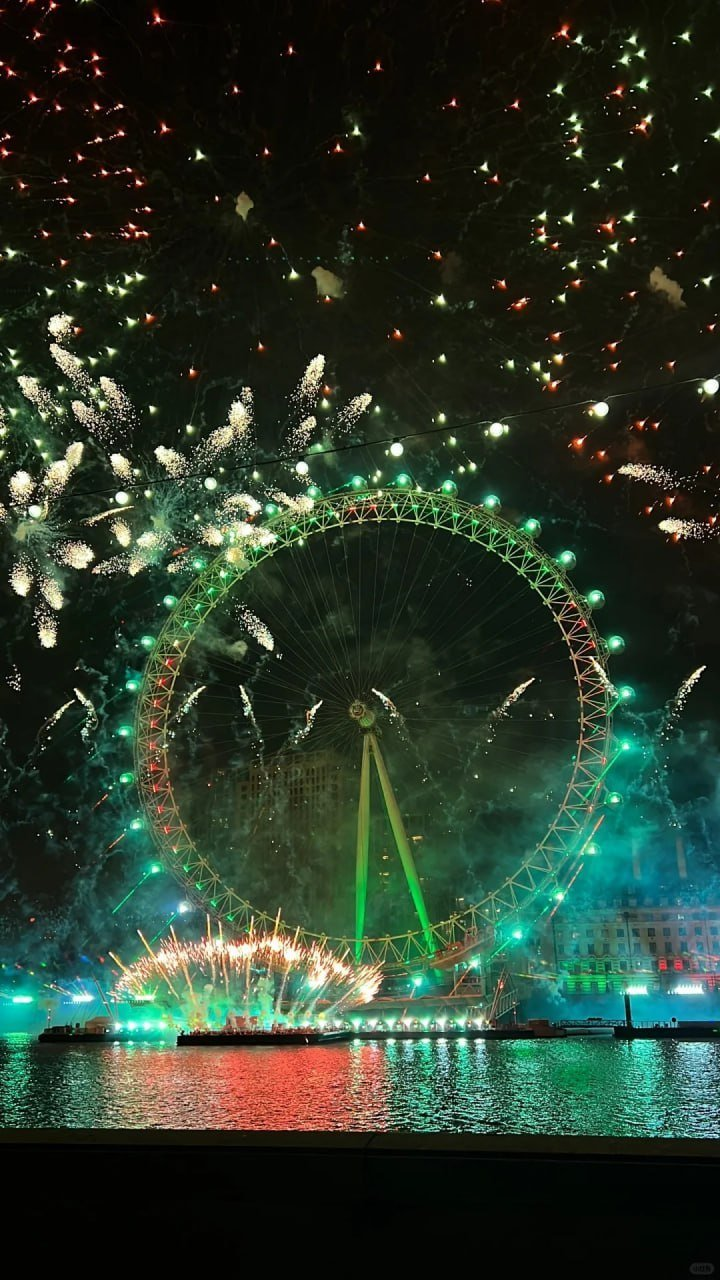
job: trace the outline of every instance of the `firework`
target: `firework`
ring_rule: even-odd
[[[668,518],[659,522],[658,526],[660,530],[669,534],[676,540],[686,539],[705,540],[718,536],[718,526],[714,523],[707,523],[692,519]]]
[[[99,724],[99,719],[96,708],[90,698],[79,688],[75,687],[73,691],[76,699],[85,710],[85,721],[81,729],[81,737],[86,743],[97,729]]]
[[[371,692],[378,698],[389,715],[390,719],[403,734],[407,733],[406,724],[404,718],[393,701],[385,694],[376,688],[372,688]]]
[[[490,715],[490,722],[497,722],[506,716],[511,708],[534,682],[535,678],[531,677],[517,686],[501,703]]]
[[[275,641],[268,627],[254,613],[244,606],[239,606],[236,615],[243,628],[255,639],[258,644],[269,652],[275,652]]]
[[[603,687],[613,699],[617,699],[619,695],[618,691],[609,678],[604,668],[597,660],[592,658],[591,663]]]
[[[154,951],[141,935],[146,954],[128,967],[111,954],[121,971],[113,994],[114,998],[151,999],[178,1025],[207,1027],[236,1024],[237,1018],[252,1019],[254,1024],[268,1029],[275,1025],[306,1026],[317,1021],[319,1014],[329,1019],[373,998],[379,987],[382,973],[378,967],[366,965],[354,966],[318,942],[307,946],[294,935],[281,933],[278,920],[274,932],[250,933],[229,941],[219,932],[193,942],[180,942],[171,929],[171,938]]]
[[[291,736],[290,742],[292,746],[297,746],[303,740],[308,737],[313,728],[316,716],[323,704],[323,700],[320,700],[305,712],[305,724]]]
[[[678,720],[684,709],[687,700],[691,692],[706,670],[706,666],[702,665],[696,669],[682,682],[674,696],[666,705],[658,736],[661,741],[667,738],[677,724]]]
[[[200,685],[186,697],[174,717],[175,722],[179,721],[186,716],[191,709],[197,702],[202,693],[206,690],[207,685]]]

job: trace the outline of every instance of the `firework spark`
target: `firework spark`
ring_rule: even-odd
[[[318,712],[323,704],[323,700],[321,699],[305,712],[305,724],[291,736],[290,742],[292,746],[297,746],[302,741],[307,738],[312,730]]]
[[[696,669],[682,682],[674,696],[666,705],[658,736],[661,741],[665,740],[676,726],[691,692],[706,670],[707,666],[703,665]]]
[[[81,736],[84,742],[88,742],[92,734],[97,730],[99,723],[99,719],[96,708],[92,701],[83,691],[76,687],[73,691],[76,699],[85,710],[85,721],[81,730]]]
[[[356,966],[340,958],[321,943],[303,944],[296,935],[281,933],[277,922],[273,933],[250,932],[234,941],[224,939],[221,933],[193,942],[180,942],[174,934],[155,952],[141,935],[147,954],[128,967],[111,954],[121,971],[113,994],[117,998],[152,998],[167,1011],[175,1023],[187,1026],[236,1026],[239,1019],[267,1029],[277,1025],[306,1026],[317,1021],[321,1007],[324,1019],[336,1017],[347,1009],[372,999],[382,981],[379,967],[366,965]]]
[[[200,685],[195,689],[186,697],[173,718],[176,723],[186,716],[191,709],[197,702],[202,693],[206,690],[207,685]]]

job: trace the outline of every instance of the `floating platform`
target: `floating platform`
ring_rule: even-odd
[[[614,1028],[615,1039],[628,1040],[642,1039],[647,1040],[715,1040],[720,1043],[720,1022],[678,1023],[674,1026],[637,1026],[619,1025]]]
[[[138,1031],[105,1032],[92,1032],[82,1031],[69,1033],[53,1031],[45,1031],[39,1034],[38,1043],[45,1043],[69,1045],[81,1043],[90,1044],[104,1044],[127,1043],[141,1041],[161,1042],[167,1040],[167,1032],[136,1030]]]
[[[182,1032],[177,1036],[176,1047],[191,1047],[208,1046],[229,1048],[234,1047],[272,1046],[277,1047],[292,1045],[319,1045],[329,1043],[335,1043],[351,1039],[353,1033],[349,1030],[341,1030],[328,1032],[299,1028],[286,1031],[206,1031]]]
[[[521,1026],[491,1028],[453,1028],[442,1030],[437,1028],[427,1029],[406,1028],[398,1029],[360,1029],[351,1033],[354,1040],[382,1041],[408,1041],[487,1040],[495,1040],[549,1038],[563,1037],[565,1032],[555,1031],[540,1037],[533,1028]]]

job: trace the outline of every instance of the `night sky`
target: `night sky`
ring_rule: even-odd
[[[297,420],[291,394],[313,356],[326,355],[312,480],[328,491],[360,475],[407,473],[425,489],[451,478],[467,502],[497,493],[511,522],[537,516],[547,551],[574,550],[578,591],[604,590],[600,634],[621,633],[628,647],[611,672],[637,692],[624,726],[638,744],[621,782],[626,801],[606,840],[602,880],[621,886],[632,832],[660,867],[680,827],[698,883],[713,885],[718,831],[718,434],[720,358],[718,247],[720,88],[715,81],[720,22],[714,0],[672,4],[571,3],[555,8],[528,0],[422,4],[161,3],[7,0],[0,11],[0,402],[2,406],[0,686],[4,763],[0,841],[0,960],[71,967],[121,945],[139,921],[171,913],[183,891],[159,875],[112,915],[154,856],[133,785],[117,781],[133,765],[117,726],[132,722],[135,707],[125,688],[142,668],[141,636],[156,631],[165,594],[181,595],[193,569],[169,576],[165,567],[191,540],[210,465],[195,454],[192,483],[169,482],[154,453],[158,444],[187,455],[221,425],[244,386],[255,393],[255,441],[218,475],[221,492],[299,492],[287,425]],[[120,553],[110,522],[83,523],[118,504],[116,493],[127,492],[129,528],[168,528],[166,552],[135,576],[56,567],[63,608],[41,595],[48,557],[64,538],[88,542],[96,564]],[[119,412],[121,445],[77,419],[70,402],[88,396],[51,357],[48,324],[58,314],[72,317],[60,340],[90,378],[116,379],[135,408]],[[52,511],[52,535],[39,541],[9,482],[20,469],[36,478],[76,440],[85,452]],[[528,797],[553,785],[534,775],[521,714],[500,752],[516,742]],[[677,723],[659,739],[664,711],[682,681],[701,665],[707,666]],[[488,707],[539,661],[532,651],[508,662],[507,681],[483,692]],[[11,589],[8,575],[40,545],[40,566],[26,597]],[[459,682],[447,732],[457,750],[462,705],[483,702]],[[370,411],[340,430],[338,408],[365,392],[374,397]],[[58,628],[57,644],[45,649],[37,637],[37,606]],[[122,481],[107,460],[115,447],[132,458],[135,474]],[[452,573],[438,561],[450,603],[461,600]],[[207,738],[199,707],[186,726]],[[309,642],[311,626],[298,604],[298,626]],[[313,681],[297,678],[298,708]],[[398,462],[388,454],[393,439],[405,444]],[[72,690],[92,700],[98,723]],[[627,464],[657,469],[623,476]],[[56,726],[46,723],[70,699]]]

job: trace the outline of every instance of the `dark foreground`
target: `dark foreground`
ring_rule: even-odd
[[[448,1226],[463,1232],[444,1238],[456,1262],[488,1252],[504,1263],[491,1274],[519,1276],[541,1274],[627,1276],[648,1274],[651,1262],[659,1278],[716,1273],[720,1268],[717,1204],[720,1169],[719,1143],[709,1140],[602,1139],[529,1136],[217,1132],[60,1131],[0,1132],[0,1162],[13,1172],[14,1195],[40,1182],[53,1191],[37,1211],[46,1225],[61,1225],[68,1211],[77,1210],[80,1187],[84,1222],[103,1220],[111,1188],[132,1188],[133,1203],[173,1214],[173,1233],[194,1232],[191,1219],[179,1215],[195,1206],[199,1233],[212,1203],[214,1215],[237,1206],[243,1215],[268,1210],[268,1187],[277,1189],[272,1201],[284,1224],[304,1219],[331,1240],[335,1228],[381,1234],[385,1261],[395,1254],[392,1238],[401,1236],[409,1250],[426,1240],[431,1249],[434,1230]]]

